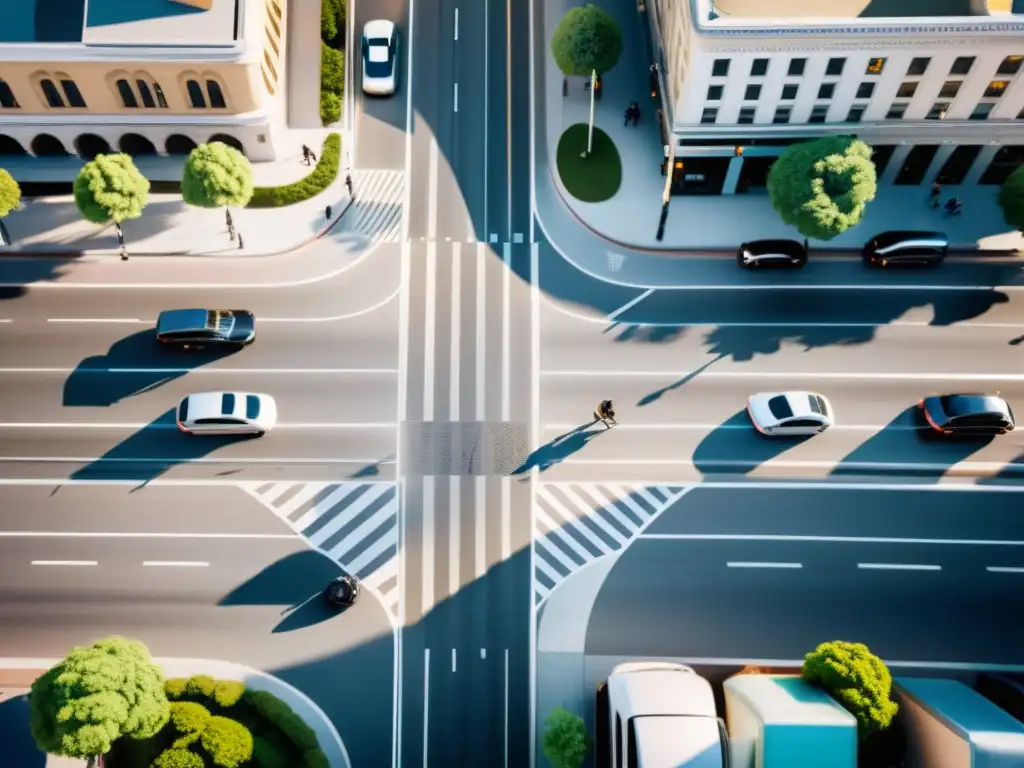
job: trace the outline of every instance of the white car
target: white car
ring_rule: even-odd
[[[177,409],[177,427],[188,434],[235,435],[251,435],[260,436],[274,427],[277,417],[277,407],[274,399],[270,395],[238,392],[209,392],[189,395],[180,402]]]
[[[829,428],[833,422],[833,412],[831,404],[824,396],[812,392],[797,391],[778,393],[757,393],[748,398],[747,411],[753,425],[762,435],[789,437],[814,435]]]
[[[385,20],[373,20],[365,24],[361,40],[362,68],[362,88],[364,93],[376,96],[389,96],[394,94],[397,88],[400,41],[396,26],[393,22]]]

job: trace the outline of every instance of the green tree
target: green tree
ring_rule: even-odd
[[[151,768],[205,768],[205,762],[201,756],[185,749],[171,748],[160,754],[152,763]]]
[[[8,171],[0,168],[0,243],[10,243],[9,238],[3,221],[8,214],[19,207],[21,199],[21,190],[17,182]]]
[[[244,207],[253,195],[252,168],[247,158],[239,151],[221,142],[198,145],[189,155],[185,164],[181,187],[183,200],[190,205],[206,208],[224,207],[226,222],[233,241],[234,231],[229,206]]]
[[[543,739],[543,753],[555,768],[580,768],[589,750],[589,735],[581,718],[563,707],[555,707],[545,721],[546,728]]]
[[[866,739],[889,728],[898,710],[898,704],[891,699],[892,676],[885,663],[863,644],[840,641],[821,643],[814,651],[806,654],[802,669],[802,679],[825,690],[857,718],[860,738]]]
[[[78,173],[73,185],[75,203],[86,220],[98,224],[113,222],[118,225],[123,221],[139,217],[148,201],[150,183],[135,166],[130,156],[126,154],[101,154],[85,164]]]
[[[998,202],[1002,209],[1006,224],[1016,229],[1024,231],[1024,164],[1016,168],[1009,176],[1001,188],[998,195]],[[0,204],[0,213],[2,213],[2,204]]]
[[[156,735],[168,723],[169,707],[164,691],[162,670],[152,661],[147,647],[140,642],[112,636],[87,647],[76,647],[61,661],[33,683],[29,698],[31,732],[38,747],[45,752],[76,758],[88,758],[92,763],[97,756],[108,753],[115,740],[122,737],[145,739]]]
[[[772,205],[784,222],[797,228],[805,237],[827,241],[860,222],[867,203],[874,199],[877,185],[876,169],[871,159],[872,150],[867,144],[848,136],[833,136],[790,145],[772,166],[768,176],[768,189]]]
[[[613,17],[601,8],[589,3],[571,9],[558,24],[551,42],[551,50],[559,68],[565,75],[588,76],[594,71],[600,74],[610,71],[617,63],[623,48],[622,33]]]
[[[336,39],[340,34],[344,35],[346,23],[346,0],[322,0],[321,9],[321,37],[324,42],[330,42]]]
[[[214,765],[223,768],[235,768],[251,759],[253,752],[253,738],[251,732],[242,724],[229,718],[220,716],[212,716],[207,721],[200,739],[200,744],[210,757]]]

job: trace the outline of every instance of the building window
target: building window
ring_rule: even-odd
[[[984,93],[984,98],[1000,98],[1006,90],[1010,82],[1003,80],[998,81],[991,81]]]
[[[718,108],[704,108],[701,118],[701,124],[714,124],[717,120]]]
[[[788,70],[788,76],[801,76],[804,74],[807,58],[795,58],[790,60]]]
[[[44,79],[40,81],[40,85],[48,106],[51,108],[63,108],[65,104],[60,94],[52,80],[48,79]]]
[[[883,72],[887,59],[885,58],[871,58],[867,65],[865,74],[870,75],[879,75]]]
[[[167,109],[168,105],[164,94],[161,87],[158,83],[154,83],[154,92],[156,99],[157,106],[160,108]]]
[[[11,89],[5,80],[0,80],[0,107],[5,108],[18,108],[20,106],[15,98]]]
[[[755,85],[748,85],[746,88],[744,98],[745,101],[755,101],[759,99],[761,90],[761,85]]]
[[[830,76],[841,76],[844,69],[846,58],[830,58],[827,64],[825,75]]]
[[[740,108],[738,120],[738,124],[751,124],[754,122],[755,108],[751,107]]]
[[[781,97],[781,100],[794,100],[797,96],[799,84],[787,84],[783,86]]]
[[[962,81],[945,81],[939,93],[939,96],[945,98],[955,98],[961,86]]]
[[[69,79],[61,79],[61,84],[69,106],[73,108],[86,108],[86,103],[74,81]]]
[[[950,74],[961,75],[967,75],[970,71],[976,58],[972,56],[966,56],[964,57],[958,57],[954,62],[950,70]]]
[[[926,116],[926,119],[937,120],[943,120],[950,104],[946,102],[935,102],[932,106],[929,112]]]
[[[930,58],[926,57],[917,57],[912,60],[908,68],[907,74],[910,76],[921,76],[925,74],[930,62]]]
[[[712,73],[712,77],[727,77],[730,64],[730,59],[715,59],[713,64]]]
[[[723,86],[719,85],[712,85],[708,87],[707,96],[707,101],[717,101],[721,100],[723,93]]]
[[[769,59],[765,58],[758,58],[753,61],[751,71],[751,76],[764,76],[767,72],[769,63]]]
[[[856,95],[856,98],[861,99],[870,99],[873,95],[875,84],[874,82],[864,82],[859,85]]]
[[[852,106],[847,115],[846,122],[854,123],[861,122],[862,117],[866,107],[860,106]]]
[[[976,105],[969,118],[971,120],[986,120],[995,105],[991,103],[984,102]]]
[[[818,99],[831,99],[834,93],[835,87],[835,83],[824,83],[819,86]]]
[[[137,79],[136,84],[143,106],[147,108],[155,108],[155,102],[150,88],[147,82],[141,79]]]
[[[907,104],[893,104],[886,115],[886,119],[893,120],[902,119],[907,107]]]
[[[210,106],[215,109],[222,109],[226,108],[226,102],[221,88],[218,82],[213,80],[206,81],[208,95],[209,95]]]
[[[778,124],[782,124],[789,123],[791,115],[792,108],[787,106],[778,107],[773,118],[773,123]]]
[[[824,123],[828,110],[828,105],[815,105],[808,120],[809,123]]]
[[[116,84],[122,103],[125,108],[138,108],[139,104],[131,87],[126,79],[118,79]]]
[[[1018,72],[1024,60],[1024,56],[1017,55],[1015,56],[1008,56],[1004,58],[997,70],[997,74],[1004,75],[1013,75]]]
[[[187,83],[187,89],[190,102],[192,108],[206,108],[206,103],[205,98],[201,87],[197,80],[189,80]]]
[[[918,81],[910,81],[901,83],[901,84],[896,94],[896,98],[912,98],[916,92]]]

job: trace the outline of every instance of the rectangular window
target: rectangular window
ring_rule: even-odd
[[[783,86],[781,97],[781,100],[794,100],[797,96],[799,84],[787,84]]]
[[[887,60],[886,58],[870,58],[866,68],[865,74],[870,75],[881,75]]]
[[[918,85],[918,81],[910,81],[906,82],[902,82],[896,93],[896,98],[912,98],[916,92]]]
[[[907,107],[907,104],[893,104],[886,115],[886,119],[893,120],[902,119]]]
[[[970,169],[973,165],[982,148],[980,145],[961,145],[956,147],[939,172],[935,180],[940,184],[953,185],[962,183]]]
[[[991,103],[978,103],[969,117],[970,120],[986,120],[995,105]]]
[[[717,120],[718,108],[705,108],[702,113],[701,122],[703,124],[714,124]]]
[[[790,60],[788,70],[788,76],[801,76],[804,74],[807,58],[795,58]]]
[[[950,70],[950,74],[961,75],[967,75],[970,71],[976,58],[972,56],[965,56],[963,57],[958,57],[954,62]]]
[[[769,63],[769,59],[765,58],[758,58],[753,61],[751,69],[751,76],[764,76],[767,72]]]
[[[1006,90],[1010,82],[1002,79],[997,81],[991,81],[984,93],[984,98],[1000,98]]]
[[[738,119],[738,124],[751,124],[754,122],[755,108],[749,107],[747,108],[741,108]]]
[[[759,99],[761,89],[761,85],[755,85],[748,85],[745,90],[744,101],[755,101]]]
[[[997,74],[1004,75],[1012,75],[1018,72],[1024,59],[1024,56],[1017,55],[1015,56],[1008,56],[1004,58],[997,70]]]
[[[730,60],[728,59],[715,59],[713,64],[712,73],[712,77],[727,77],[729,72]]]
[[[917,57],[912,60],[908,68],[907,74],[910,76],[920,76],[925,74],[930,62],[930,58],[926,57]]]
[[[784,124],[789,123],[791,115],[791,107],[778,107],[773,118],[773,123],[778,124]]]
[[[937,120],[945,119],[944,118],[949,106],[949,102],[935,102],[932,106],[929,112],[926,116],[926,119]]]
[[[831,99],[833,96],[835,88],[835,83],[824,83],[819,86],[818,99]]]
[[[952,81],[945,81],[939,93],[939,96],[945,98],[955,98],[961,86],[962,82],[963,81],[956,80]]]
[[[875,84],[874,82],[863,82],[858,87],[856,98],[861,99],[870,99],[873,95]]]
[[[86,108],[86,103],[74,81],[69,79],[62,79],[61,84],[64,91],[69,106],[73,108]]]
[[[866,108],[862,106],[854,106],[850,108],[847,116],[846,121],[851,123],[860,122]]]
[[[707,101],[717,101],[721,100],[723,93],[723,86],[719,85],[709,85],[707,93]]]
[[[825,74],[828,76],[841,76],[844,69],[846,58],[830,58],[827,65]]]
[[[4,80],[0,80],[0,107],[5,108],[18,108],[19,105],[10,87]]]
[[[828,105],[815,105],[808,120],[809,123],[824,123],[828,110]]]

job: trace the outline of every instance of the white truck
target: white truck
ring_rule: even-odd
[[[668,662],[647,661],[620,664],[614,668],[607,681],[597,688],[597,768],[729,768],[729,742],[724,722],[718,717],[711,685],[687,666]]]

